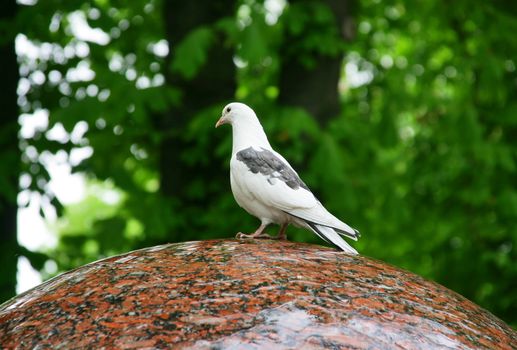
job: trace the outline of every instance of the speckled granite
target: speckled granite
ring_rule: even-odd
[[[249,241],[212,241],[181,243],[154,247],[95,262],[59,276],[0,306],[0,343],[2,348],[36,349],[109,348],[129,349],[182,348],[211,349],[402,349],[426,349],[433,348],[476,349],[489,348],[508,349],[517,348],[517,334],[500,320],[454,292],[407,272],[368,258],[348,256],[338,251],[313,245],[263,240]]]

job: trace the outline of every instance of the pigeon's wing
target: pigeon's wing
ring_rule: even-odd
[[[306,185],[285,161],[269,150],[263,149],[257,150],[251,147],[236,153],[236,163],[234,168],[235,174],[234,178],[239,184],[242,189],[250,193],[252,197],[264,204],[287,212],[296,208],[310,208],[316,205],[317,201]]]
[[[338,219],[325,209],[290,165],[282,156],[272,150],[262,149],[258,150],[250,147],[236,153],[236,159],[241,170],[241,186],[245,188],[258,200],[264,204],[281,210],[291,215],[307,222],[335,229],[340,233],[357,240],[358,232]]]

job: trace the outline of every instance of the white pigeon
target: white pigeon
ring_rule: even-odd
[[[290,224],[311,230],[324,240],[333,244],[349,254],[359,254],[340,236],[345,236],[354,240],[360,236],[359,232],[338,219],[324,208],[290,165],[280,154],[273,150],[261,125],[254,111],[244,103],[231,103],[224,107],[222,114],[215,127],[225,124],[232,124],[233,142],[230,172],[231,188],[236,202],[250,214],[260,219],[262,225],[252,234],[237,233],[237,238],[274,238],[262,232],[268,225],[274,223],[282,226],[276,239],[286,239],[286,228]]]

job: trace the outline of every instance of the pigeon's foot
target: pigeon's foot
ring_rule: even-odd
[[[286,240],[287,238],[286,231],[288,224],[282,224],[281,227],[277,236],[272,236],[262,231],[265,229],[266,225],[261,225],[254,233],[248,234],[247,234],[240,232],[236,234],[236,238],[239,239],[247,238],[258,239],[263,239],[282,240]]]
[[[253,233],[251,234],[247,234],[240,232],[238,232],[235,237],[238,239],[252,238],[253,239],[277,239],[277,237],[270,236],[269,234],[265,233],[261,233],[257,234]]]
[[[288,224],[282,224],[278,234],[275,238],[275,239],[282,240],[287,240],[286,230],[288,225]]]
[[[250,238],[257,239],[261,238],[272,239],[272,237],[268,235],[269,234],[263,232],[267,225],[265,224],[261,224],[257,230],[253,233],[251,234],[247,234],[240,232],[236,234],[236,238],[240,239],[245,238]]]

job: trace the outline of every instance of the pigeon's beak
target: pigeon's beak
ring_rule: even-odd
[[[215,128],[219,127],[219,126],[227,123],[227,119],[224,118],[224,116],[221,116],[221,117],[217,122],[215,125]]]

